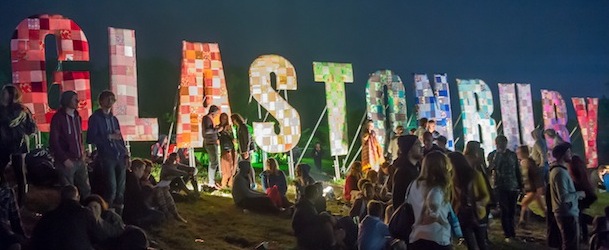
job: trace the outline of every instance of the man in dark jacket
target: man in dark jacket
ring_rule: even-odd
[[[90,187],[87,169],[84,159],[84,148],[82,134],[82,120],[78,113],[77,109],[79,101],[76,92],[72,91],[67,91],[62,93],[60,101],[61,108],[54,115],[51,121],[50,130],[50,137],[49,142],[51,150],[55,159],[56,168],[61,170],[65,176],[66,182],[77,187],[82,197],[87,197],[90,193]]]
[[[214,121],[215,117],[219,115],[220,111],[218,107],[212,104],[209,108],[208,114],[203,117],[202,132],[203,130],[204,147],[209,156],[208,175],[208,186],[212,188],[216,188],[215,178],[216,172],[219,166],[219,148],[218,133],[222,131],[222,127],[214,125]]]
[[[394,176],[392,193],[393,205],[396,210],[404,201],[407,189],[411,182],[417,178],[419,174],[420,161],[423,157],[421,143],[415,135],[407,135],[399,137],[398,141],[399,155],[393,164],[396,169]]]
[[[125,185],[125,173],[126,175],[125,162],[128,154],[120,129],[119,120],[112,114],[112,107],[116,100],[116,96],[110,91],[106,90],[99,94],[98,100],[100,105],[100,109],[96,110],[90,117],[88,122],[87,143],[96,145],[98,154],[95,172],[99,179],[103,185],[102,197],[112,206],[116,208],[120,215],[123,205]]]
[[[517,200],[519,192],[523,187],[523,183],[518,160],[516,153],[508,149],[507,148],[508,141],[506,137],[502,135],[500,135],[495,138],[496,149],[490,153],[488,157],[489,163],[489,169],[491,172],[493,179],[494,188],[501,211],[501,222],[506,241],[510,241],[515,235],[514,219]]]
[[[79,204],[79,198],[78,190],[73,186],[66,186],[61,191],[61,196],[62,200],[58,207],[44,215],[33,230],[31,241],[33,249],[58,250],[72,250],[93,249],[91,239],[92,235],[96,232],[102,231],[100,224],[96,219],[92,212]]]

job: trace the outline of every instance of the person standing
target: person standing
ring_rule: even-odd
[[[549,178],[549,185],[551,200],[551,205],[558,228],[560,232],[561,240],[561,249],[579,249],[579,226],[578,222],[579,214],[578,202],[586,196],[584,191],[576,191],[573,181],[570,176],[566,166],[572,160],[571,147],[571,143],[563,143],[555,146],[552,151],[552,155],[556,160],[550,169]]]
[[[236,172],[236,167],[237,155],[236,155],[234,142],[235,138],[233,133],[232,126],[229,122],[229,115],[223,112],[220,116],[220,125],[221,131],[219,134],[219,138],[221,149],[221,163],[220,161],[222,179],[220,188],[227,188],[232,186],[233,178]]]
[[[255,146],[248,129],[248,127],[243,117],[239,113],[235,113],[231,115],[232,122],[237,128],[237,132],[236,137],[238,142],[239,148],[238,152],[242,160],[250,160],[251,151],[253,151]]]
[[[385,160],[383,156],[383,149],[380,144],[377,138],[376,133],[373,122],[371,120],[367,120],[364,124],[364,130],[362,134],[362,155],[361,153],[362,171],[365,173],[368,169],[372,169],[378,171],[381,165]]]
[[[17,192],[17,200],[19,205],[21,205],[26,193],[26,184],[24,156],[29,150],[28,144],[29,140],[28,136],[37,132],[37,127],[35,122],[32,117],[30,110],[21,103],[21,93],[18,88],[12,85],[5,85],[0,92],[0,174],[10,161],[13,167],[18,189]]]
[[[535,200],[545,213],[546,210],[545,203],[542,196],[544,192],[542,173],[542,169],[538,167],[533,159],[529,155],[528,146],[524,145],[517,148],[517,155],[520,162],[521,170],[523,177],[525,195],[521,202],[521,208],[519,221],[518,223],[519,227],[524,227],[526,222],[525,217],[528,206]]]
[[[394,136],[391,138],[388,149],[388,153],[389,153],[391,158],[391,162],[394,162],[398,157],[399,153],[398,138],[402,135],[404,131],[404,127],[400,125],[395,128],[394,132]]]
[[[419,119],[418,124],[419,125],[416,130],[415,129],[414,135],[417,136],[420,141],[422,141],[423,134],[427,131],[427,127],[428,119],[424,117]]]
[[[216,172],[219,166],[219,162],[218,160],[220,156],[219,147],[218,133],[222,131],[222,127],[214,125],[214,119],[219,115],[220,111],[218,107],[212,104],[209,108],[208,114],[203,117],[203,131],[204,147],[209,157],[208,172],[208,186],[211,188],[216,188],[216,184],[215,179]]]
[[[98,153],[97,158],[98,162],[95,171],[99,171],[102,183],[104,182],[102,196],[110,206],[115,208],[118,214],[121,214],[124,198],[126,167],[126,160],[128,160],[128,152],[120,130],[120,125],[118,119],[112,114],[112,108],[116,100],[115,94],[108,90],[101,92],[98,98],[100,109],[96,110],[90,117],[88,122],[89,126],[87,133],[87,143],[95,145]]]
[[[488,158],[490,164],[489,168],[492,174],[494,181],[494,190],[495,190],[501,212],[501,222],[506,242],[510,242],[515,236],[515,227],[514,222],[516,206],[519,192],[523,186],[522,177],[517,157],[515,153],[507,148],[508,141],[506,137],[502,135],[500,135],[495,138],[496,150],[490,153]]]
[[[549,167],[548,160],[548,150],[547,143],[544,137],[543,133],[543,129],[535,128],[531,133],[532,137],[535,141],[531,151],[531,157],[534,161],[537,167],[539,167],[542,171],[542,175],[543,179],[547,184],[547,175]]]
[[[400,155],[396,160],[393,165],[396,169],[393,178],[392,199],[393,207],[398,208],[404,201],[408,186],[419,176],[419,170],[420,162],[423,158],[421,143],[415,135],[407,135],[399,138],[398,141]]]
[[[432,135],[434,140],[438,138],[441,134],[436,130],[436,125],[437,125],[435,120],[431,119],[429,119],[426,127],[428,133],[429,131]]]
[[[322,173],[323,172],[322,167],[322,159],[324,154],[323,151],[319,142],[318,141],[315,145],[313,152],[313,157],[315,166],[318,171],[318,172]]]
[[[423,154],[424,156],[434,151],[439,151],[443,153],[445,153],[442,149],[435,144],[433,142],[434,138],[432,133],[428,131],[426,131],[425,133],[424,131],[422,138],[423,138],[422,143],[423,141]]]
[[[50,140],[49,138],[50,149],[53,154],[55,160],[56,168],[62,171],[67,182],[71,185],[75,185],[82,197],[87,197],[90,193],[90,187],[87,168],[84,159],[84,148],[82,134],[82,121],[77,110],[79,100],[76,92],[72,91],[66,91],[61,94],[60,102],[61,108],[53,115],[50,126]]]

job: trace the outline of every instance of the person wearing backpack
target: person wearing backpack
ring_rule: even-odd
[[[381,219],[384,211],[383,207],[384,207],[383,203],[376,201],[370,201],[367,205],[367,215],[363,219],[359,225],[357,244],[359,249],[374,250],[383,250],[391,236],[387,226]]]
[[[4,169],[10,161],[13,167],[18,188],[17,193],[17,201],[20,206],[25,196],[26,188],[26,184],[24,159],[24,155],[29,152],[29,138],[28,136],[37,132],[37,127],[28,108],[23,105],[21,101],[21,93],[18,88],[12,85],[5,85],[0,92],[0,172],[4,171]]]
[[[453,173],[452,178],[453,184],[451,202],[457,216],[468,249],[477,249],[484,250],[488,249],[486,240],[487,236],[486,227],[483,223],[479,222],[484,219],[486,212],[486,206],[490,200],[490,196],[484,180],[484,176],[473,168],[462,153],[458,152],[452,152],[447,155],[453,167]]]

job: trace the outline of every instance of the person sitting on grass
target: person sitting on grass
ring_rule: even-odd
[[[298,166],[297,164],[295,171],[296,175],[296,179],[293,182],[295,186],[296,190],[296,202],[299,202],[302,197],[304,196],[304,189],[309,185],[315,184],[315,180],[310,176],[310,169],[311,169],[310,165],[306,164],[299,164]]]
[[[198,196],[198,186],[196,178],[197,168],[181,164],[178,161],[178,153],[171,153],[168,157],[164,164],[162,165],[160,179],[163,180],[171,180],[171,184],[172,190],[180,191],[184,191],[188,195]],[[192,185],[194,190],[192,191],[187,188],[186,184],[189,180]]]
[[[166,218],[174,218],[180,222],[187,223],[187,221],[179,214],[173,197],[171,194],[170,189],[166,182],[158,184],[151,174],[153,164],[151,160],[145,160],[145,167],[144,174],[140,180],[141,185],[146,197],[145,200],[148,205],[156,208],[164,214]]]
[[[36,225],[32,233],[31,240],[31,249],[62,250],[93,249],[92,242],[94,235],[102,230],[100,222],[89,209],[82,207],[79,202],[80,198],[78,190],[75,186],[70,185],[61,188],[61,202],[57,208],[45,214]]]
[[[318,194],[316,199],[314,199],[314,205],[317,211],[321,213],[322,212],[327,211],[327,204],[326,199],[323,195],[324,193],[323,186],[322,182],[317,182],[313,185],[316,186],[318,190]]]
[[[266,170],[261,173],[260,175],[263,188],[269,197],[274,200],[275,205],[279,207],[289,207],[292,205],[288,200],[286,196],[287,190],[287,183],[285,175],[283,171],[279,170],[277,161],[273,158],[269,158],[266,162]]]
[[[295,210],[292,219],[292,228],[297,239],[297,244],[300,249],[334,249],[344,237],[344,231],[341,237],[336,234],[340,235],[340,231],[334,229],[334,225],[336,225],[336,220],[330,215],[326,213],[320,214],[315,208],[314,201],[319,194],[318,192],[318,188],[313,185],[308,185],[304,190],[303,196],[295,206]]]
[[[12,171],[12,166],[3,168],[1,173],[0,171],[0,249],[20,249],[25,240],[25,234],[22,227],[20,214],[18,205],[17,204],[16,195],[14,191],[9,185],[9,179],[15,179],[13,178],[7,178],[6,176],[11,177],[13,176]]]
[[[249,178],[252,167],[250,161],[240,161],[238,164],[238,171],[234,178],[234,181],[232,189],[232,193],[233,199],[237,207],[244,209],[244,212],[248,210],[260,213],[279,213],[280,209],[274,205],[270,198],[264,193],[255,190],[251,188],[250,178]]]
[[[362,164],[360,161],[356,161],[351,164],[351,165],[348,173],[345,179],[344,192],[343,196],[346,202],[350,202],[353,195],[352,192],[355,191],[359,191],[358,184],[359,180],[363,178],[362,169]]]
[[[370,201],[367,205],[367,215],[363,219],[359,225],[358,238],[358,249],[375,250],[380,250],[385,249],[386,244],[388,239],[390,239],[390,233],[388,227],[381,219],[383,215],[384,211],[382,202],[377,201]]]
[[[87,207],[92,211],[94,216],[101,226],[101,230],[95,232],[92,236],[95,242],[99,242],[100,246],[110,249],[115,248],[116,242],[118,238],[124,231],[125,225],[120,215],[109,209],[108,203],[99,195],[93,194],[84,199],[83,205]]]
[[[126,223],[136,225],[142,227],[147,227],[160,224],[163,221],[164,217],[163,213],[152,208],[145,202],[146,195],[144,190],[141,185],[140,180],[144,175],[145,166],[145,162],[139,158],[132,161],[131,166],[132,171],[127,173],[126,178],[125,201],[125,205],[123,213],[123,219]]]
[[[367,209],[366,209],[368,202],[374,200],[374,190],[372,185],[370,182],[366,182],[361,185],[362,191],[358,197],[354,200],[353,205],[349,213],[350,217],[357,218],[357,221],[361,221],[367,214]]]

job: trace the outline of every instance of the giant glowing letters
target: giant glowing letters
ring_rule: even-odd
[[[55,111],[49,107],[48,100],[46,72],[45,47],[45,39],[47,35],[53,35],[57,41],[58,59],[59,63],[67,61],[89,61],[89,45],[84,33],[79,26],[73,21],[60,15],[40,15],[30,17],[19,23],[11,39],[11,52],[13,84],[23,92],[22,101],[32,112],[39,129],[43,132],[50,132],[50,121]],[[92,112],[90,80],[89,72],[83,71],[56,71],[54,77],[53,84],[57,84],[62,91],[73,90],[78,94],[79,101],[78,110],[82,119],[83,131],[88,128],[88,118]]]
[[[219,107],[221,111],[227,113],[230,118],[231,111],[228,94],[219,47],[218,43],[204,43],[202,46],[203,71],[204,75],[204,84],[205,106],[206,108],[212,105],[215,105]]]
[[[569,132],[566,127],[567,121],[568,121],[566,104],[560,93],[555,91],[545,90],[542,89],[541,92],[543,113],[544,129],[554,129],[563,140],[569,142],[570,140]],[[553,145],[554,141],[550,138],[546,137],[548,145]]]
[[[332,156],[338,156],[348,154],[348,141],[346,113],[345,83],[349,83],[353,82],[353,74],[352,65],[347,63],[313,62],[313,67],[315,82],[325,82],[326,103],[328,112],[328,119],[330,131],[330,147]]]
[[[384,145],[388,145],[390,131],[394,130],[398,126],[405,126],[407,111],[405,95],[405,89],[400,77],[389,70],[379,70],[369,76],[366,87],[367,114],[374,124],[376,130],[377,140]],[[389,122],[389,128],[385,127],[386,122]],[[388,109],[386,113],[386,106]]]
[[[457,79],[457,83],[461,107],[462,107],[462,116],[464,139],[464,143],[471,141],[480,141],[482,147],[487,153],[492,151],[494,148],[494,140],[497,135],[496,128],[496,122],[491,116],[494,107],[492,94],[486,83],[481,80],[467,80]]]
[[[126,141],[155,141],[158,137],[158,123],[157,118],[139,118],[138,91],[137,78],[135,32],[134,30],[109,27],[110,65],[110,84],[112,92],[116,95],[117,100],[113,107],[113,113],[120,122],[122,135]]]
[[[436,131],[447,138],[447,147],[452,150],[454,150],[454,146],[452,116],[450,97],[450,90],[446,74],[434,74],[434,81],[435,85],[433,90],[431,87],[428,78],[426,74],[415,74],[415,93],[416,97],[415,101],[417,109],[417,118],[426,118],[436,120]]]
[[[300,117],[297,111],[272,88],[271,83],[272,72],[276,77],[276,84],[277,90],[297,90],[297,81],[295,69],[291,63],[286,59],[278,55],[264,55],[257,58],[251,65],[249,70],[250,90],[252,97],[273,116],[279,122],[279,134],[275,133],[275,126],[274,122],[253,122],[255,140],[258,146],[266,152],[273,153],[287,152],[296,146],[301,136],[301,126]]]
[[[498,84],[501,108],[503,134],[508,138],[508,148],[515,150],[517,146],[523,144],[531,146],[534,144],[534,140],[531,134],[534,128],[534,122],[532,104],[530,85],[526,84],[502,84]]]
[[[178,148],[199,147],[203,147],[203,140],[201,132],[201,122],[204,112],[203,101],[204,95],[203,80],[204,82],[203,44],[183,41],[183,53],[180,84],[179,95],[179,102],[180,102],[177,121],[176,142]]]
[[[588,168],[596,168],[598,165],[597,140],[596,142],[597,134],[598,104],[598,98],[588,98],[586,103],[586,99],[574,97],[572,100],[576,113],[584,145]]]

